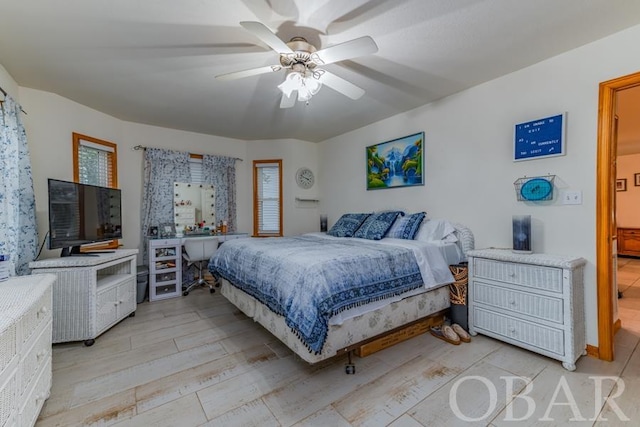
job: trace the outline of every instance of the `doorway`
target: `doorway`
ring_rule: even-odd
[[[598,346],[595,352],[591,349],[590,354],[607,361],[614,361],[614,349],[613,340],[615,331],[614,306],[614,300],[617,296],[617,291],[614,287],[616,257],[617,232],[615,224],[616,171],[616,124],[615,113],[617,93],[622,90],[640,86],[640,72],[634,74],[607,81],[600,84],[599,93],[598,139],[597,152],[596,223],[596,266],[598,313]]]

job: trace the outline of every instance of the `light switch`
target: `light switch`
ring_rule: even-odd
[[[578,205],[582,204],[582,192],[580,191],[564,191],[562,199],[562,203],[566,205]]]

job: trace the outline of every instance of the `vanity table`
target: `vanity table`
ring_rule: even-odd
[[[174,236],[166,238],[158,238],[154,237],[148,239],[149,266],[149,302],[182,296],[182,247],[185,241],[191,237],[197,237],[210,236],[217,237],[220,244],[229,240],[248,237],[248,233],[204,234],[205,233],[198,234],[194,233],[178,237]]]

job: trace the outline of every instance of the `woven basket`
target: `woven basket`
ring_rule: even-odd
[[[451,304],[466,305],[467,301],[468,270],[467,265],[451,265],[449,268],[454,277],[454,282],[449,285]]]

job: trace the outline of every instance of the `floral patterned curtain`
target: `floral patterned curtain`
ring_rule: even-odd
[[[226,220],[228,225],[229,232],[236,232],[236,175],[235,158],[205,154],[203,157],[202,170],[204,183],[213,184],[215,191],[215,212],[217,221]]]
[[[30,160],[25,129],[20,118],[21,107],[8,95],[2,103],[0,123],[0,254],[9,254],[9,276],[29,274],[28,263],[35,259],[38,245],[35,212],[35,200]]]
[[[173,188],[175,182],[190,182],[191,178],[189,163],[189,153],[164,149],[146,148],[144,155],[144,171],[143,194],[141,217],[141,242],[143,242],[143,258],[147,260],[146,234],[150,226],[160,226],[174,223],[173,202]]]

